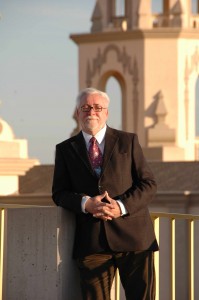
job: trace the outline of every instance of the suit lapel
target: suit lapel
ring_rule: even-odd
[[[80,132],[76,137],[71,143],[71,144],[75,151],[78,155],[85,165],[89,170],[92,174],[95,174],[94,170],[93,170],[91,165],[90,162],[87,151],[86,146],[82,132]]]
[[[116,131],[108,127],[107,128],[105,138],[105,142],[104,155],[103,160],[101,176],[103,174],[111,157],[117,142],[118,142],[119,138],[116,133]]]

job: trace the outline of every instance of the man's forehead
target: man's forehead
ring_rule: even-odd
[[[96,106],[101,106],[100,103],[94,103],[91,105]],[[89,103],[85,103],[84,106],[90,106]]]
[[[82,99],[81,103],[87,104],[94,103],[92,104],[97,104],[104,103],[106,100],[101,96],[97,94],[92,94],[94,95],[90,94],[92,95],[88,95],[83,98],[85,99]]]

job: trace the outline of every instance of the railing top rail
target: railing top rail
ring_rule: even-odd
[[[154,219],[160,218],[175,219],[196,220],[199,220],[199,215],[185,214],[172,213],[158,212],[150,212],[151,217]],[[16,208],[20,209],[21,208],[42,208],[53,207],[57,207],[53,205],[52,205],[48,202],[49,203],[33,204],[25,204],[15,203],[17,204],[11,203],[0,203],[0,209],[5,209]]]
[[[163,218],[178,219],[195,220],[199,220],[199,215],[185,214],[172,213],[156,212],[151,212],[150,214],[152,218]]]
[[[50,194],[25,194],[19,195],[15,194],[17,195],[0,196],[0,207],[9,205],[10,208],[12,206],[10,205],[24,206],[26,207],[31,206],[39,207],[43,206],[46,207],[55,206],[55,203],[54,203]]]
[[[52,207],[56,207],[53,205],[43,205],[41,204],[42,205],[34,204],[36,205],[32,204],[33,205],[29,204],[31,205],[25,204],[7,204],[3,203],[2,205],[0,202],[0,209],[4,209],[19,208],[43,208]]]
[[[29,193],[19,194],[15,193],[17,194],[1,195],[0,194],[0,198],[2,201],[6,199],[14,199],[23,198],[21,199],[26,198],[34,198],[32,199],[40,197],[41,198],[45,198],[43,199],[51,197],[51,193]]]

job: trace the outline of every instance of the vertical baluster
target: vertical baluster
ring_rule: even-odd
[[[189,300],[194,300],[194,221],[195,220],[191,219],[189,221]]]
[[[120,300],[120,278],[118,269],[116,270],[115,279],[115,300]]]
[[[175,258],[175,250],[176,246],[175,241],[175,221],[176,221],[173,217],[171,220],[171,299],[174,300],[175,300],[175,294],[176,296],[175,287],[175,263],[176,265]]]
[[[5,213],[4,209],[1,208],[0,211],[0,235],[1,233],[0,240],[0,300],[4,299],[3,298],[3,263],[4,247],[4,213]]]
[[[156,300],[159,300],[159,281],[160,283],[159,278],[159,251],[157,251],[156,253],[155,251],[154,258],[155,267],[156,277]],[[155,233],[158,244],[159,244],[160,228],[160,219],[159,217],[155,217],[153,221]]]

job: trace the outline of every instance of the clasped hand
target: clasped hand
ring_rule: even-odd
[[[92,197],[87,200],[85,206],[85,210],[93,215],[93,217],[101,219],[106,221],[108,220],[112,220],[113,218],[117,218],[121,216],[121,212],[119,204],[115,200],[110,197],[109,196],[107,191],[106,190],[103,194]],[[106,198],[107,202],[103,202],[102,200]]]

